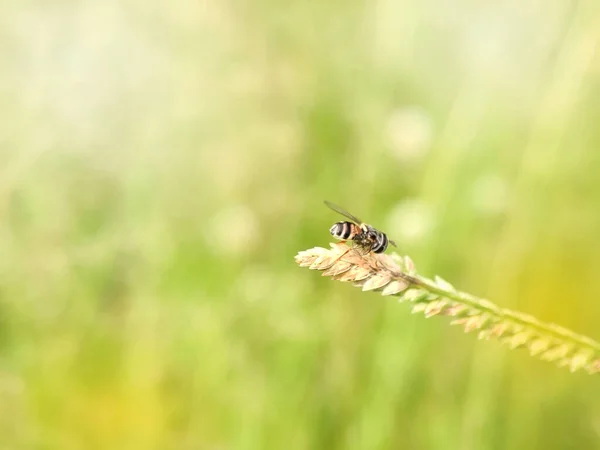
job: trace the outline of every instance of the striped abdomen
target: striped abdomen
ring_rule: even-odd
[[[361,228],[357,225],[351,222],[347,221],[342,221],[334,224],[330,229],[331,235],[338,239],[343,240],[351,240],[353,239],[362,232]]]
[[[375,241],[371,250],[375,253],[382,253],[387,249],[389,241],[387,235],[382,232],[376,231]]]

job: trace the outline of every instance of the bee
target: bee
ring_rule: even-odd
[[[331,235],[340,240],[352,240],[352,246],[359,254],[364,255],[372,251],[374,253],[382,253],[388,248],[388,243],[396,247],[396,243],[388,238],[386,234],[363,222],[359,219],[342,208],[326,200],[324,204],[334,211],[351,220],[349,221],[341,221],[334,224],[330,229]]]

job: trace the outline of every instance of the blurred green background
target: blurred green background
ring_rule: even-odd
[[[439,274],[461,289],[600,339],[600,6],[597,0],[551,1],[254,1],[207,0],[172,2],[65,0],[56,2],[2,2],[0,9],[0,426],[0,449],[207,449],[600,449],[600,378],[558,368],[492,342],[480,342],[441,319],[424,320],[390,298],[365,293],[294,265],[296,252],[332,241],[327,228],[340,218],[321,204],[331,199],[389,234],[425,277]]]

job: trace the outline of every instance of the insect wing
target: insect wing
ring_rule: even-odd
[[[372,245],[366,244],[363,242],[357,240],[353,240],[352,243],[352,248],[359,254],[363,256],[367,254],[371,251],[372,247]]]
[[[356,223],[357,225],[361,225],[362,221],[348,212],[342,208],[328,201],[324,201],[325,205],[327,206],[334,211],[340,214]]]

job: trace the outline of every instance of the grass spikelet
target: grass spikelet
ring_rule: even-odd
[[[476,316],[470,317],[467,321],[464,326],[465,332],[469,332],[480,329],[488,322],[490,318],[488,314],[481,314]]]
[[[523,331],[515,334],[506,339],[506,343],[511,349],[515,349],[523,346],[532,339],[534,333],[530,330],[526,331]]]
[[[566,368],[573,372],[584,369],[589,374],[600,374],[600,343],[558,325],[545,323],[528,314],[502,308],[489,301],[459,291],[447,281],[437,276],[432,280],[419,275],[412,260],[406,256],[378,254],[361,255],[343,243],[335,243],[328,249],[316,247],[296,254],[295,261],[299,266],[321,271],[323,276],[327,276],[339,281],[350,282],[364,291],[377,291],[386,296],[396,296],[399,301],[412,303],[412,313],[424,313],[425,317],[442,316],[454,317],[450,324],[463,326],[465,332],[477,331],[478,338],[484,340],[495,339],[512,349],[527,348],[530,355]]]
[[[457,303],[455,303],[449,307],[444,311],[445,315],[457,317],[457,316],[461,316],[467,312],[469,308],[468,306],[463,304]]]
[[[547,350],[551,343],[547,340],[541,339],[537,339],[530,342],[529,345],[530,354],[533,356],[536,356],[543,352]]]
[[[399,293],[403,291],[408,288],[409,284],[407,281],[403,280],[394,280],[389,283],[385,287],[382,292],[382,295],[386,296],[387,295],[394,295]]]
[[[479,332],[477,336],[479,340],[489,340],[491,336],[491,330],[489,329],[484,329]]]
[[[444,307],[450,303],[451,302],[447,299],[440,299],[442,300],[433,301],[428,304],[426,309],[425,310],[425,316],[428,318],[439,314],[443,311]]]
[[[573,356],[570,361],[569,366],[571,372],[574,372],[584,367],[586,363],[589,359],[590,357],[589,351],[587,352],[580,352],[574,355]]]
[[[587,369],[588,373],[593,374],[600,373],[600,358],[597,359],[588,365],[586,367],[586,371]]]
[[[390,283],[391,279],[391,275],[387,272],[381,274],[377,274],[371,277],[366,281],[362,287],[362,291],[366,291],[379,289]]]
[[[509,324],[505,322],[501,322],[496,324],[492,327],[490,331],[492,337],[499,338],[505,334],[508,330],[509,328]]]
[[[426,310],[427,306],[427,304],[425,303],[417,303],[413,306],[412,311],[413,315],[414,314],[422,312]]]
[[[450,291],[455,291],[455,288],[448,282],[442,278],[436,275],[434,279],[437,285],[441,288]]]
[[[404,300],[411,302],[415,302],[419,301],[427,296],[427,292],[419,289],[409,289],[403,297]]]

